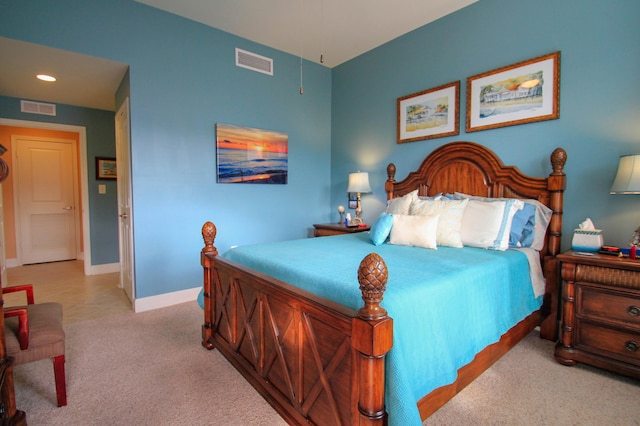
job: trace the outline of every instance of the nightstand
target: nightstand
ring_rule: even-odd
[[[327,223],[325,224],[314,224],[314,236],[318,237],[323,236],[327,236],[345,234],[352,233],[365,232],[370,230],[369,224],[364,227],[348,227],[341,223]]]
[[[557,256],[561,264],[562,290],[562,318],[560,339],[555,348],[555,358],[559,363],[570,366],[580,362],[640,379],[640,261],[600,254],[582,255],[570,251]]]

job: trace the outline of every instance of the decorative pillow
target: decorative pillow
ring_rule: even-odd
[[[469,246],[497,250],[506,250],[509,246],[510,231],[513,218],[515,214],[525,204],[521,201],[515,199],[485,201],[470,199],[463,217],[462,228],[462,241],[465,246]]]
[[[530,247],[533,241],[534,228],[535,224],[535,213],[536,209],[534,205],[526,202],[525,201],[523,207],[515,213],[511,226],[509,242],[509,247]],[[525,241],[528,237],[530,235],[530,241],[525,246]]]
[[[546,232],[548,226],[553,212],[548,207],[536,200],[530,199],[521,199],[526,205],[532,205],[535,209],[535,216],[527,216],[527,220],[521,236],[519,240],[521,244],[517,247],[530,247],[536,250],[542,250],[545,242]],[[457,192],[453,195],[458,199],[462,199],[466,198],[478,200],[494,200],[501,201],[508,200],[511,198],[492,198],[473,196]],[[530,207],[524,208],[522,210],[529,211]],[[526,214],[524,211],[522,214]]]
[[[437,234],[438,216],[421,216],[399,215],[393,215],[393,224],[389,239],[389,244],[413,246],[433,249],[437,249],[436,234]]]
[[[418,196],[417,198],[421,200],[438,200],[443,198],[445,196],[441,193],[439,193],[433,196]]]
[[[451,200],[444,198],[435,200],[414,200],[409,210],[410,215],[423,215],[421,216],[439,215],[437,234],[437,245],[459,248],[463,247],[463,242],[461,236],[461,231],[463,215],[468,202],[468,199],[458,200]]]
[[[406,215],[409,214],[409,208],[413,200],[418,198],[418,190],[415,190],[407,194],[402,197],[392,199],[388,201],[387,205],[386,214],[402,214]]]
[[[525,200],[526,203],[533,204],[536,209],[534,223],[532,224],[528,222],[524,232],[530,232],[533,224],[533,238],[530,238],[530,235],[524,236],[523,247],[530,247],[536,250],[540,251],[544,246],[547,228],[550,222],[552,215],[552,210],[543,204],[536,200]],[[529,241],[531,241],[529,246]]]
[[[376,247],[384,243],[387,239],[391,231],[393,223],[393,215],[382,213],[375,222],[371,228],[369,235],[372,242]]]

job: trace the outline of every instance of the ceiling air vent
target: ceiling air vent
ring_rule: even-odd
[[[56,104],[51,104],[39,102],[21,100],[21,112],[28,113],[56,116]]]
[[[243,50],[237,48],[235,49],[236,55],[236,66],[252,70],[258,72],[273,76],[273,59],[262,56]]]

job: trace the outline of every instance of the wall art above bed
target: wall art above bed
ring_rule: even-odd
[[[466,131],[469,132],[554,119],[559,119],[559,107],[560,51],[556,52],[504,67],[473,76],[467,79],[466,107],[467,105]]]
[[[217,183],[288,184],[288,135],[280,132],[250,128],[218,123],[216,128],[217,166]]]
[[[398,143],[402,143],[441,137],[459,135],[459,100],[460,82],[457,81],[423,91],[398,98],[397,103],[398,129]]]

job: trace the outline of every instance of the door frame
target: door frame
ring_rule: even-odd
[[[23,120],[0,118],[0,125],[29,128],[45,129],[74,132],[79,134],[80,168],[80,182],[82,217],[83,247],[84,265],[84,275],[91,275],[103,273],[105,271],[95,270],[92,269],[91,260],[91,244],[89,206],[87,158],[87,148],[86,127],[82,126],[52,123]]]
[[[17,259],[20,265],[24,265],[23,248],[21,243],[23,240],[23,233],[21,216],[24,212],[20,202],[15,202],[16,195],[21,184],[16,177],[15,172],[18,168],[18,141],[22,139],[50,143],[62,143],[71,145],[72,153],[72,186],[73,204],[74,226],[74,243],[75,249],[74,258],[79,259],[81,254],[80,243],[81,239],[80,216],[78,211],[79,201],[78,162],[78,148],[76,140],[37,136],[11,135],[11,143],[12,161],[14,176],[13,182],[14,190],[14,208],[16,220],[15,223],[16,249]]]

